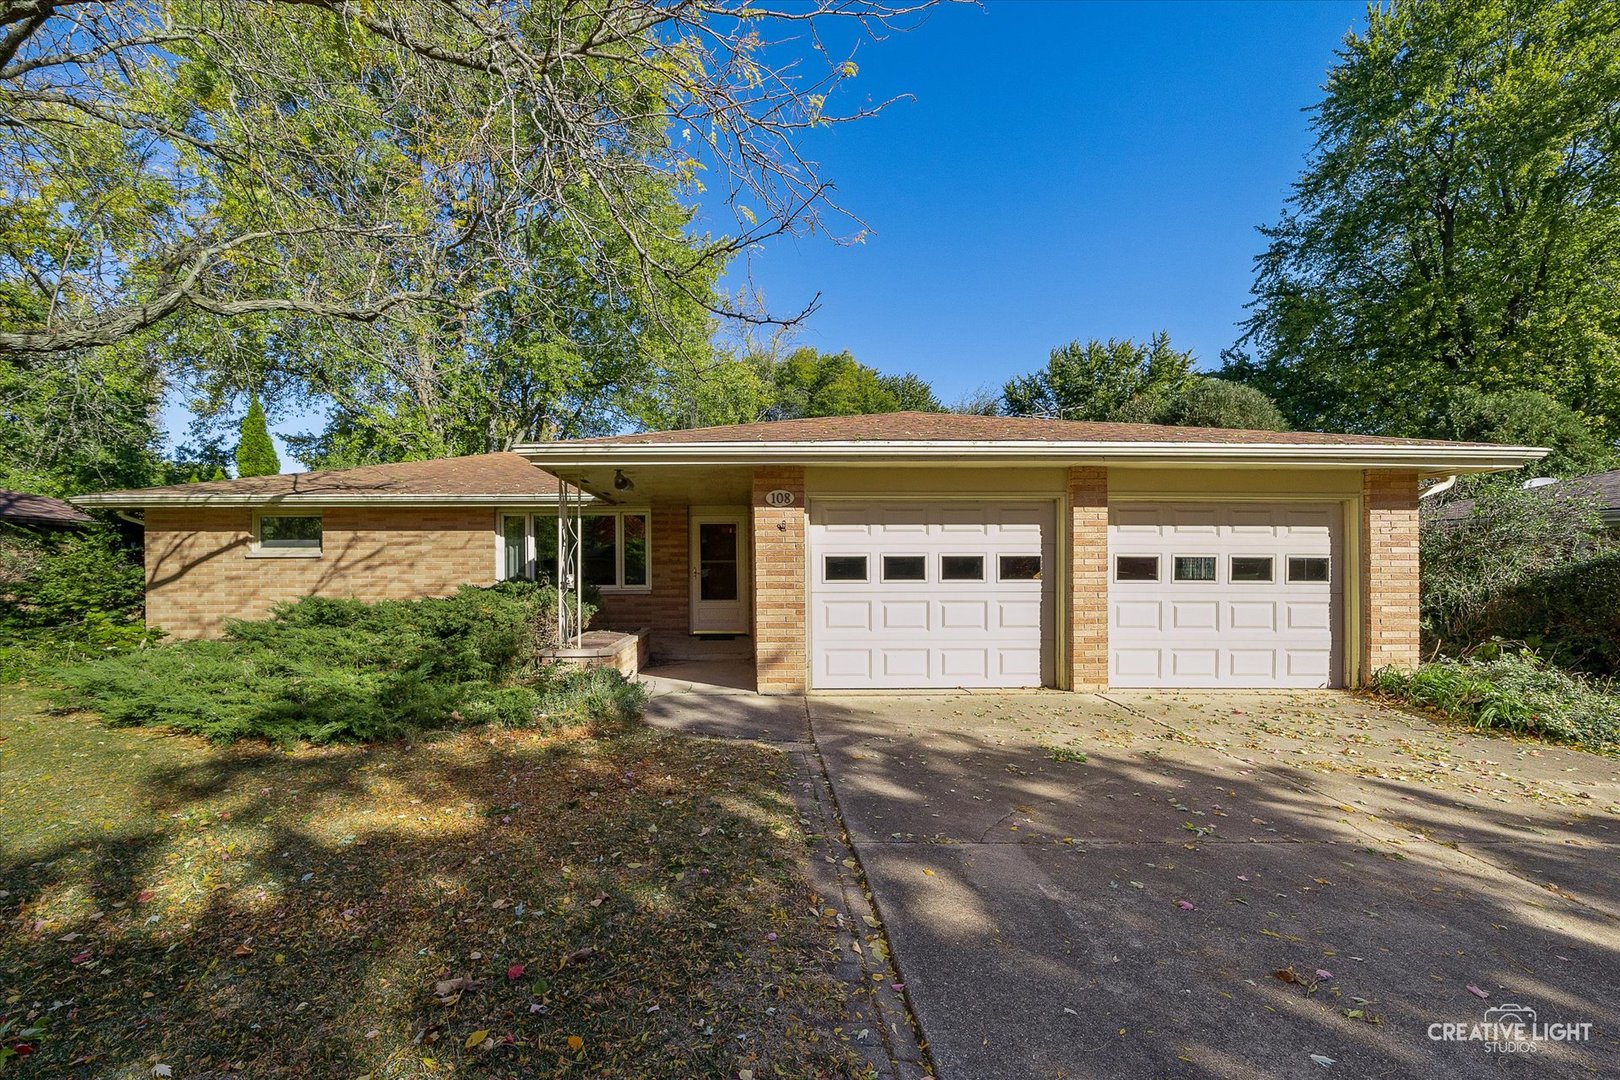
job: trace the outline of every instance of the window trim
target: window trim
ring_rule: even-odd
[[[955,583],[989,583],[989,557],[983,552],[941,552],[939,556],[939,567],[938,580],[940,584]],[[979,573],[977,577],[946,577],[944,561],[949,558],[979,559]]]
[[[1040,582],[1044,581],[1045,564],[1044,555],[1039,552],[998,552],[995,559],[996,583],[1017,583]],[[1003,560],[1009,558],[1032,558],[1036,558],[1038,567],[1036,576],[1032,578],[1020,577],[1007,577],[1003,572]]]
[[[1221,585],[1220,576],[1221,561],[1218,553],[1184,553],[1186,554],[1171,554],[1171,574],[1170,583],[1184,585]],[[1190,578],[1184,579],[1177,576],[1178,561],[1182,559],[1208,559],[1213,562],[1215,576],[1207,579],[1199,578]]]
[[[827,585],[872,584],[873,560],[869,552],[845,552],[833,551],[821,553],[821,562],[819,568],[819,583]],[[862,560],[863,574],[860,578],[832,578],[827,575],[828,559],[857,559]]]
[[[929,560],[925,552],[909,551],[880,551],[878,555],[877,584],[926,584],[930,583],[929,572]],[[923,575],[919,578],[890,578],[886,572],[886,561],[890,558],[910,558],[921,559],[923,563]]]
[[[590,586],[605,595],[651,594],[653,578],[653,516],[650,507],[585,507],[578,516],[602,516],[615,518],[615,584]],[[541,507],[515,510],[503,508],[497,514],[495,531],[497,580],[534,580],[538,579],[537,551],[537,527],[550,527],[555,533],[559,512],[557,507]],[[625,536],[623,518],[639,516],[646,520],[645,584],[624,585]],[[519,579],[513,579],[506,576],[505,555],[506,546],[505,523],[508,518],[522,518],[525,522],[523,563],[526,575]]]
[[[324,515],[320,512],[286,512],[278,511],[254,511],[251,522],[251,530],[248,557],[253,558],[289,559],[318,559],[324,557]],[[314,518],[321,523],[321,545],[315,548],[266,548],[262,546],[262,519],[267,518],[279,518],[296,517]]]
[[[1162,557],[1156,553],[1143,553],[1117,552],[1112,555],[1110,571],[1111,579],[1114,583],[1123,584],[1163,584],[1162,567]],[[1133,579],[1120,579],[1119,574],[1119,560],[1123,558],[1132,558],[1151,559],[1154,564],[1154,574],[1153,578]]]
[[[1244,585],[1277,584],[1277,556],[1273,554],[1241,554],[1233,553],[1228,555],[1227,568],[1227,584],[1234,585]],[[1237,579],[1233,571],[1233,562],[1239,558],[1248,559],[1266,559],[1269,565],[1269,573],[1266,579]]]
[[[1284,556],[1284,582],[1288,584],[1296,584],[1331,585],[1334,581],[1333,556],[1325,554],[1292,554]],[[1328,565],[1328,577],[1321,579],[1295,579],[1292,572],[1292,564],[1294,559],[1320,559],[1326,561]]]

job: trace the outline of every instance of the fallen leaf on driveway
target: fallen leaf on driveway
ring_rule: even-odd
[[[1183,911],[1190,911],[1195,909],[1195,905],[1189,901],[1183,899],[1176,901],[1176,906]]]
[[[1310,1057],[1313,1062],[1325,1068],[1334,1064],[1335,1060],[1324,1055],[1316,1054],[1311,1054]]]
[[[1470,993],[1482,999],[1488,999],[1490,994],[1474,984],[1468,984],[1466,988]]]

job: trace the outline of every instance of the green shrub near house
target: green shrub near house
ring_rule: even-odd
[[[1524,734],[1600,752],[1620,753],[1620,697],[1612,681],[1577,675],[1547,664],[1528,649],[1486,649],[1470,658],[1443,658],[1412,671],[1383,669],[1374,674],[1374,690],[1480,728]]]
[[[282,744],[387,740],[472,725],[551,726],[577,721],[618,723],[638,713],[642,690],[611,671],[582,672],[543,663],[540,652],[556,641],[557,591],[547,585],[513,582],[490,587],[464,587],[452,598],[378,602],[312,597],[278,606],[267,620],[231,621],[222,640],[178,642],[110,656],[56,671],[58,705],[95,711],[113,725],[158,725],[222,741],[258,737]]]

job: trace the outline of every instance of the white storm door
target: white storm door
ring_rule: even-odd
[[[1121,687],[1315,688],[1343,685],[1343,507],[1332,503],[1122,503],[1110,507],[1109,548],[1109,684]]]
[[[1053,503],[973,500],[894,501],[816,500],[811,503],[808,561],[812,686],[818,689],[1036,687],[1054,682],[1053,587],[1056,554]]]
[[[690,629],[693,634],[744,634],[749,632],[749,573],[746,516],[743,512],[701,513],[693,512],[690,528]]]

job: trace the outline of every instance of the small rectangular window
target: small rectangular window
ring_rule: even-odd
[[[1289,583],[1300,582],[1322,583],[1330,581],[1330,558],[1326,556],[1288,556],[1288,579]]]
[[[1212,582],[1216,581],[1217,561],[1216,556],[1175,556],[1174,560],[1173,577],[1175,581],[1194,582]]]
[[[267,553],[290,554],[319,554],[322,549],[322,518],[317,515],[262,515],[258,520],[257,549]]]
[[[941,581],[983,581],[985,577],[985,558],[980,555],[942,555],[941,560]]]
[[[882,560],[882,581],[887,582],[921,582],[927,580],[926,565],[927,561],[925,556],[915,555],[883,555]]]
[[[1273,556],[1232,556],[1230,566],[1230,582],[1235,583],[1248,583],[1269,582],[1273,581]]]
[[[1004,581],[1030,581],[1041,580],[1041,557],[1037,555],[1000,555],[999,560],[999,580]]]
[[[824,559],[824,580],[828,582],[864,582],[868,580],[868,561],[866,555],[826,555]]]
[[[1157,556],[1149,555],[1118,555],[1115,559],[1115,581],[1120,582],[1155,582],[1159,580],[1159,560]]]

